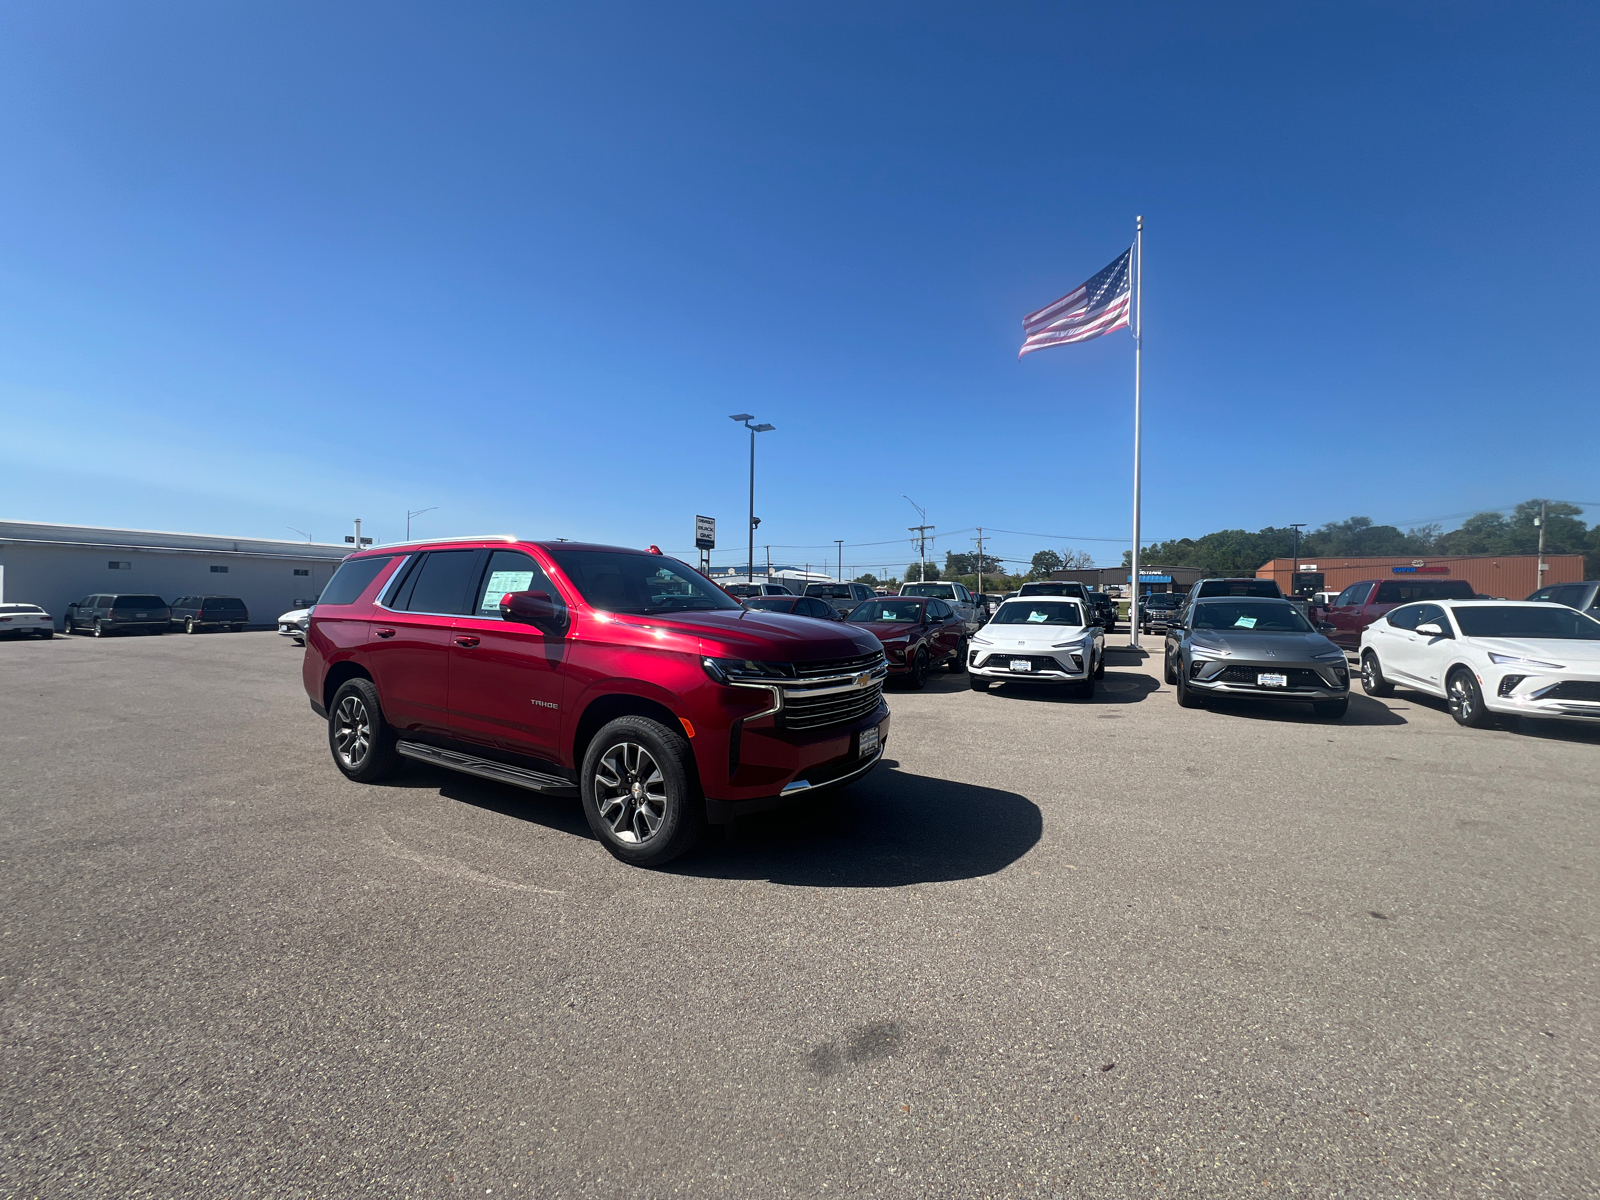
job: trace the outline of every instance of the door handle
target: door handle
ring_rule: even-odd
[[[480,640],[477,636],[465,635],[459,635],[454,638],[455,644],[462,647],[467,648],[475,647],[479,644]]]
[[[377,638],[387,639],[395,636],[396,630],[389,628],[381,628],[376,631]]]

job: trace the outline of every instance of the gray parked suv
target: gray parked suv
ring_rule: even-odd
[[[1600,619],[1600,581],[1585,581],[1576,583],[1549,585],[1538,590],[1526,598],[1530,601],[1544,601],[1562,604]]]
[[[1213,696],[1310,702],[1318,717],[1341,719],[1348,709],[1350,680],[1345,654],[1315,627],[1287,599],[1243,596],[1195,599],[1166,631],[1165,680],[1175,687],[1180,707],[1200,708]]]
[[[170,617],[168,605],[160,596],[145,594],[95,594],[68,605],[64,616],[64,632],[71,633],[86,629],[96,637],[125,632],[162,633],[169,627]]]

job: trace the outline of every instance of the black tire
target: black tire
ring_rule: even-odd
[[[1363,690],[1367,695],[1375,697],[1388,697],[1393,695],[1395,686],[1384,677],[1378,658],[1372,650],[1363,652],[1361,659],[1361,673]]]
[[[185,618],[183,628],[186,635],[194,635],[200,632],[199,627],[193,617]]]
[[[73,623],[69,614],[63,618],[63,627],[62,631],[63,635],[70,635],[74,633]]]
[[[37,636],[43,640],[51,640],[54,636],[54,631],[52,627],[46,627],[38,632]]]
[[[1462,726],[1473,728],[1482,728],[1490,724],[1491,719],[1478,684],[1471,671],[1465,668],[1458,668],[1448,676],[1446,687],[1450,715]]]
[[[969,684],[971,689],[975,691],[988,691],[992,685],[993,681],[987,678],[980,677],[969,674]]]
[[[617,859],[637,866],[659,866],[684,853],[698,843],[706,827],[705,801],[693,766],[692,752],[683,734],[647,717],[628,715],[609,722],[594,737],[585,753],[580,782],[585,818],[594,834]]]
[[[925,648],[919,647],[914,656],[907,682],[909,687],[913,690],[921,690],[926,684],[929,666],[929,657]]]
[[[1073,685],[1073,694],[1079,699],[1092,699],[1096,691],[1095,677],[1091,674],[1085,681]]]
[[[968,647],[967,639],[963,637],[956,652],[947,664],[948,671],[952,674],[959,674],[966,670]]]
[[[93,622],[92,631],[94,637],[99,638],[108,636],[110,631],[105,628],[101,620],[97,619]]]
[[[401,765],[402,760],[395,750],[395,736],[384,718],[376,686],[368,678],[349,679],[337,690],[329,707],[328,730],[329,745],[336,767],[349,779],[361,783],[374,782],[391,774]]]
[[[1319,701],[1313,703],[1314,714],[1319,718],[1335,720],[1341,719],[1346,715],[1349,705],[1348,697],[1339,700]]]
[[[1171,655],[1167,653],[1164,657],[1164,680],[1169,685],[1173,685],[1177,683],[1178,679],[1178,674]]]
[[[1105,678],[1105,666],[1104,651],[1102,650],[1095,662],[1092,674],[1093,679],[1099,680]]]
[[[1178,663],[1176,686],[1177,701],[1182,708],[1203,708],[1205,704],[1204,698],[1194,693],[1188,686],[1180,659]]]

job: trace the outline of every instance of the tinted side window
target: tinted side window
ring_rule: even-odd
[[[469,593],[475,582],[475,567],[478,562],[478,552],[471,550],[451,550],[429,552],[414,573],[414,581],[408,581],[404,605],[395,606],[419,613],[450,614],[465,614],[471,611]]]
[[[1393,582],[1384,582],[1379,584],[1375,601],[1379,603],[1398,603],[1405,599],[1411,598],[1402,594],[1401,584]]]
[[[1572,607],[1577,607],[1581,602],[1583,590],[1583,585],[1573,584],[1575,585],[1563,585],[1547,589],[1550,594],[1548,599]]]
[[[1443,609],[1439,606],[1434,604],[1424,604],[1416,606],[1418,625],[1436,621],[1443,629],[1450,630],[1450,624]]]
[[[319,598],[319,603],[329,605],[346,605],[354,603],[383,569],[392,561],[392,556],[378,556],[368,558],[348,560],[341,564]]]
[[[500,618],[499,602],[507,592],[532,591],[545,591],[558,606],[562,605],[561,595],[537,561],[522,551],[496,550],[490,557],[482,585],[478,589],[477,603],[473,615],[482,618]]]
[[[1424,606],[1416,605],[1407,605],[1392,610],[1385,618],[1389,624],[1398,628],[1409,630],[1414,630],[1421,619],[1421,615]]]

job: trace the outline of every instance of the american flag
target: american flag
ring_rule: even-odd
[[[1023,323],[1025,339],[1018,357],[1050,347],[1089,340],[1128,326],[1131,296],[1130,273],[1132,253],[1131,247],[1097,274],[1064,297],[1025,317]]]

